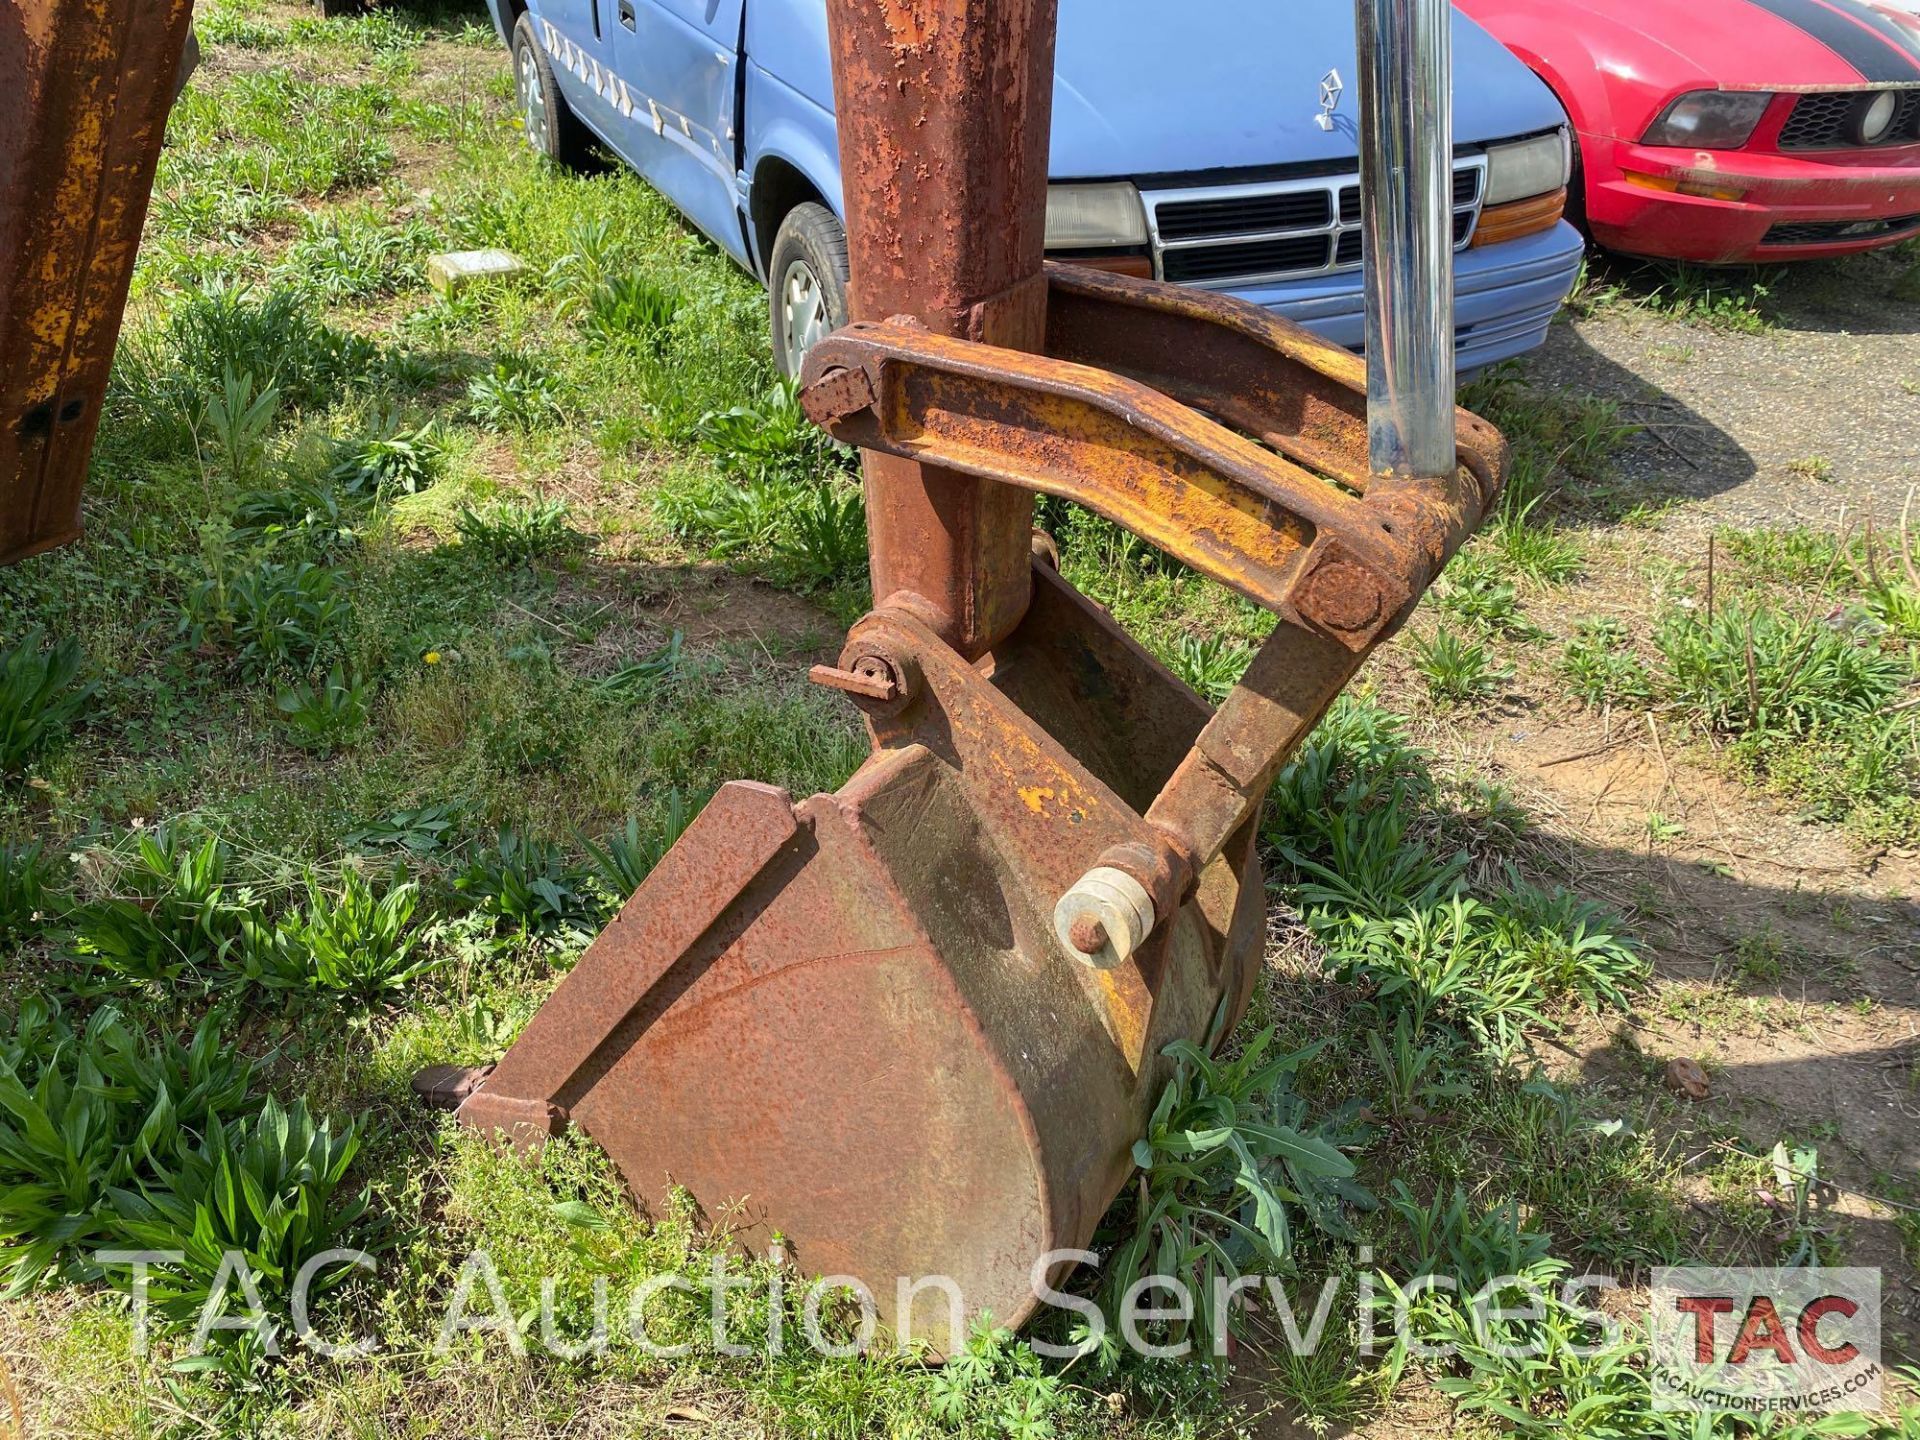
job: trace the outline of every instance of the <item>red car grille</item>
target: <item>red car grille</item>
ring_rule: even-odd
[[[1920,215],[1910,215],[1870,221],[1788,222],[1774,225],[1765,234],[1761,244],[1771,246],[1825,244],[1890,236],[1920,227]]]
[[[1779,143],[1781,150],[1801,150],[1862,148],[1854,136],[1854,126],[1859,107],[1873,99],[1871,93],[1813,93],[1799,97],[1781,133]],[[1903,92],[1896,117],[1886,136],[1875,144],[1880,146],[1920,141],[1920,91]]]

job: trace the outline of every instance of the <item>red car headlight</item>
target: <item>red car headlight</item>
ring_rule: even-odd
[[[1644,134],[1643,144],[1705,149],[1734,149],[1746,144],[1773,96],[1762,92],[1696,91],[1678,97]]]

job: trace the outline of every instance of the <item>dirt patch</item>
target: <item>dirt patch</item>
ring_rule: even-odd
[[[564,581],[551,602],[554,611],[581,617],[594,632],[592,641],[567,647],[562,656],[569,669],[590,676],[604,675],[661,651],[678,634],[688,651],[735,651],[744,661],[794,669],[835,660],[842,646],[844,626],[808,599],[713,565],[666,566],[602,560],[590,566],[585,576]]]
[[[1654,956],[1657,990],[1630,1022],[1640,1048],[1662,1060],[1688,1054],[1709,1066],[1717,1100],[1753,1099],[1776,1109],[1782,1130],[1831,1130],[1842,1137],[1856,1178],[1887,1169],[1920,1179],[1920,1088],[1915,1087],[1913,1048],[1920,1026],[1920,864],[1910,852],[1862,852],[1831,826],[1800,822],[1770,798],[1703,765],[1657,717],[1602,717],[1536,700],[1500,716],[1435,727],[1426,741],[1451,763],[1507,788],[1551,839],[1569,884],[1620,909]],[[1652,834],[1648,817],[1657,815],[1671,828]]]

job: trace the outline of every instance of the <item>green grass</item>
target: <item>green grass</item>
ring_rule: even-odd
[[[1817,607],[1749,598],[1722,602],[1711,615],[1682,610],[1669,614],[1652,637],[1662,659],[1661,689],[1706,731],[1727,739],[1727,753],[1741,769],[1819,818],[1843,822],[1863,840],[1901,843],[1920,829],[1920,723],[1902,699],[1920,678],[1920,649],[1889,634],[1838,627]]]
[[[1502,577],[1506,568],[1497,554],[1486,548],[1475,548],[1455,557],[1431,592],[1436,605],[1443,611],[1484,634],[1523,642],[1539,638],[1541,632],[1524,618],[1523,608],[1513,581]]]
[[[1871,634],[1885,633],[1895,642],[1920,642],[1920,579],[1909,505],[1895,534],[1868,525],[1857,530],[1850,525],[1843,535],[1804,527],[1722,531],[1717,538],[1737,568],[1738,577],[1746,584],[1812,592],[1839,602],[1839,619],[1850,627]]]
[[[0,655],[0,777],[17,778],[44,751],[62,741],[88,699],[91,688],[81,683],[82,659],[78,646],[70,639],[48,644],[39,632],[31,631]]]
[[[1576,698],[1589,707],[1661,708],[1675,713],[1742,775],[1787,801],[1807,818],[1837,823],[1867,844],[1908,844],[1920,830],[1920,743],[1912,700],[1920,680],[1920,593],[1910,563],[1912,543],[1864,528],[1837,533],[1799,527],[1718,531],[1708,564],[1695,569],[1692,593],[1676,594],[1643,632],[1619,617],[1578,619],[1561,649],[1556,668]]]
[[[1653,697],[1653,684],[1645,665],[1630,646],[1626,625],[1616,619],[1588,619],[1577,622],[1574,634],[1563,650],[1560,669],[1577,697],[1589,707],[1644,704]]]
[[[182,276],[212,274],[188,246],[250,235],[295,216],[299,204],[367,187],[390,173],[395,162],[389,133],[394,88],[382,79],[345,84],[302,79],[287,71],[268,69],[239,74],[220,87],[190,86],[169,123],[170,146],[162,153],[152,207],[162,246],[162,267]]]
[[[1621,922],[1562,888],[1537,886],[1513,869],[1513,856],[1489,856],[1478,865],[1448,842],[1460,815],[1396,720],[1365,702],[1344,699],[1282,776],[1264,833],[1295,878],[1292,896],[1335,978],[1376,994],[1389,1022],[1408,1016],[1414,1038],[1435,1032],[1499,1058],[1522,1050],[1528,1030],[1548,1026],[1555,1001],[1602,1008],[1622,1004],[1647,973],[1633,945],[1620,937]]]
[[[1670,691],[1677,700],[1692,707],[1703,723],[1722,733],[1799,739],[1885,708],[1912,675],[1912,664],[1896,650],[1856,639],[1817,617],[1768,606],[1725,602],[1709,615],[1684,610],[1668,615],[1653,639],[1665,662]]]
[[[864,592],[867,567],[867,536],[864,503],[851,469],[852,455],[806,421],[791,383],[778,380],[751,401],[701,415],[688,433],[696,449],[714,463],[713,471],[676,471],[659,490],[658,514],[679,538],[739,567],[801,590],[824,588],[852,598]]]
[[[1425,681],[1429,695],[1438,703],[1449,707],[1490,700],[1497,695],[1500,685],[1512,676],[1512,670],[1498,665],[1485,642],[1465,637],[1443,626],[1429,636],[1414,636],[1409,643],[1416,669]]]
[[[1582,571],[1582,548],[1572,526],[1625,514],[1638,500],[1620,489],[1613,478],[1612,455],[1642,429],[1614,400],[1531,383],[1517,361],[1496,365],[1461,389],[1461,404],[1497,425],[1512,450],[1508,484],[1474,549],[1492,554],[1519,578],[1536,586],[1559,586],[1577,577]]]
[[[1616,482],[1611,464],[1614,453],[1641,429],[1615,401],[1530,383],[1519,364],[1499,364],[1461,389],[1461,403],[1495,424],[1509,442],[1511,459],[1507,486],[1475,539],[1451,568],[1467,587],[1497,597],[1501,582],[1535,595],[1579,580],[1587,568],[1585,527],[1632,512],[1641,500]],[[1513,639],[1533,639],[1531,631],[1510,612],[1475,616],[1471,603],[1442,594],[1442,603],[1474,622],[1509,632]]]
[[[416,288],[425,283],[425,259],[438,245],[439,236],[431,225],[417,218],[398,224],[387,223],[375,209],[355,206],[302,216],[300,236],[289,246],[274,273],[326,302],[366,301]]]
[[[736,1280],[735,1343],[799,1322],[798,1294],[676,1205],[643,1217],[602,1153],[577,1138],[517,1156],[422,1112],[406,1088],[421,1065],[496,1058],[718,784],[747,777],[806,793],[841,785],[868,749],[855,712],[802,679],[865,601],[865,521],[849,456],[816,433],[772,374],[761,294],[628,174],[567,175],[534,162],[507,123],[505,63],[473,11],[380,10],[345,23],[226,3],[199,17],[215,58],[175,117],[97,460],[84,542],[0,573],[0,952],[10,1029],[0,1057],[0,1264],[42,1288],[7,1311],[69,1383],[59,1421],[91,1434],[223,1433],[494,1434],[633,1429],[671,1404],[784,1436],[1176,1437],[1228,1433],[1265,1405],[1314,1423],[1396,1422],[1395,1382],[1420,1383],[1471,1417],[1518,1407],[1536,1428],[1584,1403],[1591,1434],[1661,1434],[1632,1345],[1575,1358],[1558,1311],[1538,1321],[1551,1362],[1523,1374],[1478,1351],[1417,1381],[1400,1356],[1365,1353],[1345,1311],[1313,1356],[1286,1357],[1265,1326],[1212,1312],[1159,1332],[1201,1344],[1236,1329],[1235,1371],[1095,1352],[1074,1363],[1044,1360],[989,1321],[943,1371],[894,1358],[737,1357],[713,1346],[704,1299],[662,1292],[655,1334],[692,1347],[672,1360],[617,1343],[603,1360],[513,1355],[498,1334],[432,1346],[470,1251],[487,1249],[508,1312],[538,1311],[542,1276],[555,1277],[558,1340],[590,1330],[594,1290],[717,1265]],[[1345,699],[1281,776],[1260,837],[1294,959],[1274,967],[1220,1058],[1187,1053],[1133,1182],[1096,1237],[1109,1279],[1160,1258],[1214,1275],[1278,1267],[1296,1297],[1331,1279],[1401,1285],[1435,1262],[1641,1266],[1692,1252],[1667,1096],[1580,1088],[1537,1073],[1542,1041],[1642,998],[1649,968],[1625,918],[1580,895],[1563,856],[1496,787],[1453,780],[1376,701]],[[1437,596],[1448,618],[1425,661],[1440,692],[1482,702],[1549,593],[1581,572],[1585,493],[1631,428],[1615,406],[1532,389],[1504,371],[1475,393],[1517,440],[1515,490]],[[1066,573],[1210,698],[1235,685],[1271,618],[1080,509],[1044,503]],[[380,1276],[329,1270],[316,1313],[324,1334],[379,1336],[380,1353],[337,1365],[265,1355],[261,1339],[230,1331],[210,1362],[178,1370],[225,1240],[247,1253],[270,1322],[286,1323],[289,1274],[336,1240],[377,1251]],[[133,1356],[122,1272],[91,1265],[83,1241],[186,1239],[148,1359]],[[427,254],[478,245],[512,249],[526,269],[450,302],[421,283]],[[1735,725],[1740,694],[1713,631],[1685,680],[1704,727]],[[1612,704],[1645,703],[1596,630],[1582,686]],[[1898,587],[1861,580],[1859,602],[1897,632]]]
[[[1640,262],[1611,259],[1587,261],[1570,302],[1579,314],[1595,314],[1615,310],[1638,310],[1672,320],[1737,334],[1762,334],[1775,327],[1774,300],[1787,272],[1748,266],[1703,266],[1680,262]]]
[[[428,1186],[452,1218],[404,1237],[406,1318],[427,1325],[445,1247],[469,1212],[504,1220],[495,1184],[464,1210],[403,1090],[417,1063],[494,1056],[687,815],[685,798],[740,775],[831,790],[863,757],[856,718],[757,646],[689,652],[683,665],[607,670],[601,654],[622,643],[606,595],[657,596],[647,572],[594,554],[608,536],[632,535],[674,565],[694,560],[626,484],[664,459],[711,483],[742,475],[818,489],[835,502],[731,558],[801,588],[858,583],[865,529],[841,459],[771,386],[757,296],[629,177],[578,179],[540,169],[502,137],[478,143],[425,203],[386,184],[403,138],[470,134],[458,115],[412,85],[413,55],[442,32],[378,14],[337,29],[216,9],[209,42],[302,57],[295,70],[248,70],[197,85],[175,117],[100,454],[92,541],[0,576],[9,782],[45,772],[46,789],[0,792],[7,872],[0,899],[9,967],[40,956],[50,991],[124,996],[85,1050],[37,1036],[6,1071],[65,1117],[90,1104],[89,1070],[215,1012],[244,1019],[217,1125],[170,1083],[180,1149],[146,1159],[135,1132],[170,1118],[137,1088],[85,1127],[86,1152],[3,1150],[63,1187],[59,1201],[14,1182],[2,1206],[8,1230],[77,1203],[98,1219],[8,1261],[88,1281],[79,1238],[156,1243],[193,1233],[246,1251],[275,1324],[299,1263],[337,1238],[390,1245],[405,1196]],[[359,1384],[270,1360],[256,1337],[218,1346],[215,1366],[175,1380],[222,1432],[356,1404]],[[421,285],[427,253],[469,243],[510,245],[529,261],[530,281],[448,305]],[[856,1366],[828,1384],[806,1373],[751,1384],[831,1423],[899,1387]],[[129,1375],[165,1375],[215,1278],[200,1247],[164,1290],[162,1356],[141,1365],[115,1346]],[[607,477],[577,506],[529,484],[578,445]],[[391,1319],[346,1271],[321,1311],[346,1329]],[[117,1384],[108,1430],[152,1428],[139,1386]],[[216,1198],[242,1173],[262,1188],[260,1216]],[[556,1395],[591,1388],[582,1370],[556,1381]]]

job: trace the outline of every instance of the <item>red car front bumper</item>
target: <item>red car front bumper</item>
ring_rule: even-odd
[[[1580,138],[1589,227],[1599,244],[1627,253],[1710,263],[1736,263],[1836,256],[1888,245],[1920,232],[1920,145],[1874,152],[1864,164],[1857,155],[1680,150],[1582,134]],[[1671,185],[1738,194],[1739,199],[1676,192]]]

